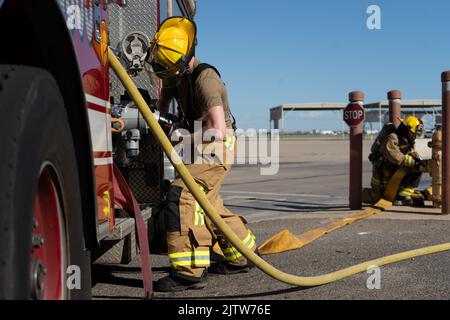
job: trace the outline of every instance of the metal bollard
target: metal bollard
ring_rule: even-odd
[[[397,128],[400,125],[401,111],[401,103],[402,95],[400,91],[398,90],[393,90],[389,92],[388,91],[389,109],[389,122],[393,123]]]
[[[362,209],[362,174],[363,152],[363,122],[362,124],[350,128],[350,174],[349,197],[349,205],[351,210],[358,210]],[[356,91],[349,94],[349,99],[351,103],[358,103],[362,105],[365,97],[363,92]]]
[[[450,135],[450,114],[449,110],[450,106],[450,71],[442,72],[442,78],[441,76],[443,90],[442,91],[442,159],[442,214],[450,214],[450,147],[449,141]]]

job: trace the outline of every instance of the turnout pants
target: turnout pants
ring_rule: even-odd
[[[398,168],[399,167],[393,167],[389,168],[383,167],[379,168],[373,165],[373,170],[371,184],[371,189],[363,189],[363,202],[371,204],[375,204],[377,202],[381,199],[384,193],[385,188]],[[408,196],[412,196],[416,190],[419,186],[422,175],[422,173],[410,170],[402,181],[397,195]]]
[[[218,243],[227,261],[235,266],[243,266],[247,265],[247,259],[239,253],[237,249],[232,246],[210,220],[196,201],[181,179],[175,179],[168,194],[168,203],[165,214],[167,232],[168,256],[172,269],[177,275],[191,280],[200,278],[210,265],[210,251],[214,243]],[[256,249],[255,237],[247,227],[244,219],[235,215],[224,206],[219,192],[224,179],[231,169],[231,165],[224,165],[215,163],[187,164],[187,168],[197,183],[199,188],[204,192],[208,199],[231,229],[235,232],[245,246],[252,250]]]

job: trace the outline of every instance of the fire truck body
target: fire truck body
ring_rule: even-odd
[[[146,209],[160,203],[164,176],[164,162],[161,150],[147,130],[116,77],[110,74],[107,58],[107,47],[111,46],[127,67],[140,88],[147,92],[149,99],[156,99],[158,95],[158,82],[143,71],[143,56],[133,55],[137,41],[143,47],[135,49],[145,52],[145,45],[156,30],[161,19],[174,13],[194,17],[195,3],[191,0],[116,0],[68,0],[48,1],[0,0],[0,38],[3,44],[15,50],[2,50],[0,56],[0,107],[7,116],[2,119],[1,125],[12,130],[12,143],[6,138],[0,141],[0,147],[10,150],[0,155],[0,192],[0,220],[2,231],[0,235],[0,298],[41,298],[58,299],[90,297],[90,265],[94,260],[111,262],[112,257],[121,262],[128,262],[136,252],[134,220],[116,205],[113,166],[118,165],[141,206]],[[37,104],[45,102],[46,89],[55,93],[55,101],[46,114],[40,114]],[[77,267],[81,270],[81,285],[68,289],[68,278]],[[112,118],[122,117],[127,126],[122,133],[112,133]],[[32,150],[24,142],[43,147],[42,159],[31,154]],[[17,111],[17,118],[23,122],[25,130],[19,130],[13,125],[14,115],[12,111]],[[21,162],[25,166],[41,168],[35,172],[21,171]],[[49,88],[40,89],[38,83],[45,81],[52,83]],[[60,142],[53,144],[45,137],[46,132]],[[65,126],[69,128],[66,133],[55,131]],[[22,30],[26,33],[24,40],[17,36]],[[18,165],[11,163],[7,168],[9,158],[14,158]],[[145,220],[149,218],[151,210],[144,211]],[[35,126],[44,128],[41,136]],[[135,141],[132,136],[134,132],[140,137]],[[25,99],[11,97],[22,94]],[[47,156],[48,150],[55,153]],[[30,155],[23,154],[25,148]],[[25,134],[36,138],[31,140]]]

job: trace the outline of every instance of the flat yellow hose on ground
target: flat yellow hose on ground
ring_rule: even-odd
[[[322,227],[308,231],[300,235],[294,235],[289,230],[285,229],[267,240],[258,247],[259,253],[263,255],[275,254],[293,250],[299,249],[332,232],[354,223],[354,222],[362,220],[382,212],[382,209],[372,208],[368,208],[358,214],[335,221],[334,221],[323,227]]]
[[[365,272],[369,268],[375,266],[380,266],[424,255],[450,250],[450,243],[410,251],[385,257],[360,264],[341,270],[321,276],[313,277],[303,277],[287,274],[277,269],[258,256],[244,245],[241,241],[221,218],[214,208],[209,202],[188,171],[160,126],[154,117],[150,109],[124,68],[114,54],[111,49],[108,49],[108,56],[111,67],[117,75],[139,109],[154,135],[158,140],[171,162],[194,197],[209,217],[232,244],[235,247],[251,262],[268,275],[279,281],[296,286],[305,287],[309,287],[322,285],[342,279],[361,272]]]
[[[275,254],[293,250],[299,249],[332,232],[359,221],[381,213],[383,211],[392,207],[401,183],[406,174],[405,168],[400,167],[395,173],[388,184],[384,193],[384,197],[371,207],[364,210],[352,216],[346,217],[340,220],[332,222],[326,226],[311,230],[300,235],[293,235],[290,231],[285,229],[267,240],[258,247],[259,253],[263,255]]]

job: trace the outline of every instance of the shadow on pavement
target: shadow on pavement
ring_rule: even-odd
[[[303,291],[314,288],[315,287],[293,287],[293,288],[257,293],[247,294],[233,295],[211,296],[212,295],[197,297],[182,296],[172,297],[167,297],[163,296],[159,297],[157,296],[153,298],[156,300],[178,300],[182,299],[191,300],[219,300],[240,299],[244,299],[259,298],[267,296],[273,296],[296,292]],[[158,293],[155,294],[158,295]]]
[[[130,267],[114,265],[94,265],[92,270],[93,286],[97,284],[106,284],[123,286],[137,288],[143,288],[143,283],[141,279],[127,278],[119,276],[115,276],[113,272],[130,273],[140,273],[140,267]],[[296,292],[306,290],[312,288],[300,287],[293,287],[290,288],[266,292],[247,294],[213,296],[210,295],[197,297],[181,296],[165,296],[169,294],[161,293],[156,293],[155,300],[177,300],[181,299],[194,300],[212,300],[235,299],[244,299],[259,298],[269,296],[273,296]],[[138,300],[143,299],[139,296],[93,295],[93,299],[106,299],[129,300]],[[168,267],[160,267],[158,268],[152,268],[153,273],[160,272],[169,272],[170,268]]]
[[[111,296],[99,295],[95,295],[91,298],[96,299],[105,299],[112,300],[110,299],[117,300],[142,300],[144,299],[140,297],[126,296]]]
[[[123,273],[133,274],[137,274],[140,276],[141,271],[141,267],[131,267],[116,265],[97,265],[92,266],[92,287],[99,283],[106,284],[125,286],[140,288],[143,288],[143,283],[141,279],[125,278],[112,274],[118,272]],[[171,268],[167,267],[153,267],[152,270],[153,273],[160,272],[169,272]]]
[[[93,285],[94,286],[99,283],[106,284],[116,285],[130,287],[139,288],[143,288],[143,281],[140,279],[128,278],[118,277],[112,274],[104,274],[100,277],[96,276],[93,280],[92,286]]]

